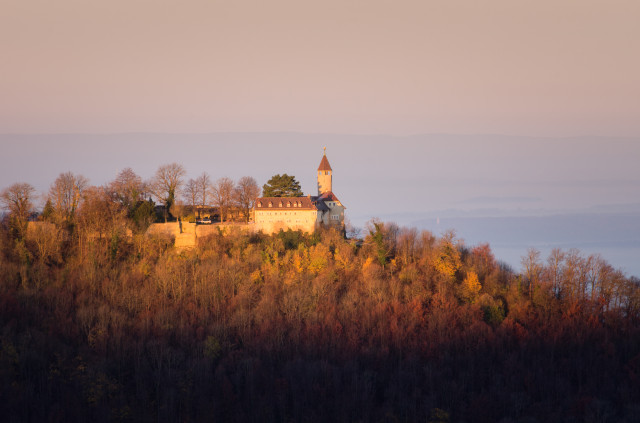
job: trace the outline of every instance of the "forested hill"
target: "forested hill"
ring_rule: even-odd
[[[103,237],[89,236],[78,226],[44,226],[50,232],[32,233],[19,240],[6,224],[0,231],[0,413],[4,421],[147,421],[151,422],[196,421],[416,421],[431,422],[638,421],[640,417],[640,284],[595,257],[585,257],[576,251],[559,252],[544,260],[531,251],[520,274],[497,262],[488,245],[465,246],[450,233],[442,237],[373,220],[361,241],[345,239],[338,232],[217,235],[199,239],[196,249],[177,253],[170,239],[135,233],[129,238],[108,227]]]

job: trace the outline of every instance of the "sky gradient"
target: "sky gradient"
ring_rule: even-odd
[[[260,1],[170,0],[2,0],[0,18],[0,133],[287,131],[403,135],[421,133],[492,133],[535,136],[640,136],[640,55],[636,54],[640,35],[640,3],[636,0],[540,0],[534,1],[488,0],[477,2],[454,0],[359,1],[329,0],[318,1],[282,0]]]

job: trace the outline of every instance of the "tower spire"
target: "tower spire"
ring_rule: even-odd
[[[326,156],[326,147],[323,148],[324,151],[322,159],[318,168],[317,184],[318,188],[318,194],[319,196],[325,193],[332,191],[332,170],[330,165]]]

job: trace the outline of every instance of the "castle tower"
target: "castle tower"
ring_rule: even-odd
[[[318,188],[318,197],[325,193],[332,191],[332,170],[326,156],[326,147],[324,147],[324,154],[322,159],[318,168],[317,184]]]

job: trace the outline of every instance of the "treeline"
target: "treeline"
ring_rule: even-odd
[[[145,196],[130,194],[116,182],[90,189],[85,179],[71,173],[60,176],[60,197],[50,195],[51,205],[44,208],[39,225],[27,225],[24,202],[16,201],[0,225],[0,413],[3,421],[170,421],[330,421],[523,422],[546,421],[632,422],[640,420],[640,281],[615,269],[598,256],[586,256],[575,250],[554,252],[544,260],[531,249],[517,272],[495,259],[489,245],[467,246],[451,232],[440,236],[377,221],[370,222],[359,239],[345,239],[339,232],[319,231],[311,235],[290,231],[272,235],[237,233],[200,238],[195,249],[177,253],[170,238],[145,235]]]
[[[225,176],[214,181],[205,171],[196,178],[185,179],[186,171],[182,165],[174,163],[160,166],[153,177],[146,182],[129,167],[118,173],[115,179],[102,186],[91,186],[87,178],[68,172],[60,174],[52,184],[48,192],[38,195],[34,187],[27,183],[16,183],[0,191],[0,202],[7,214],[8,222],[14,238],[25,239],[28,221],[38,220],[53,223],[73,233],[76,226],[81,230],[93,230],[102,235],[105,228],[120,230],[124,228],[139,233],[144,232],[153,221],[165,221],[177,217],[199,219],[202,213],[214,214],[222,221],[231,220],[248,221],[256,198],[260,196],[261,191],[255,179],[249,176],[243,177],[236,182]],[[44,205],[38,209],[39,199]]]

